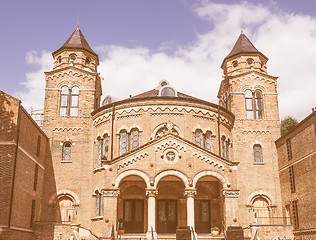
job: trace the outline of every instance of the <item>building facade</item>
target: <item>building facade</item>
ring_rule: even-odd
[[[282,197],[282,206],[284,210],[284,216],[291,218],[291,222],[294,227],[294,231],[295,239],[316,239],[316,212],[315,207],[316,203],[315,198],[311,197],[316,195],[316,140],[316,113],[313,109],[313,112],[296,126],[276,141],[276,145],[278,153],[280,178]]]
[[[34,226],[36,222],[40,220],[40,216],[44,175],[46,168],[46,161],[49,152],[48,149],[49,145],[48,138],[22,106],[19,100],[1,91],[0,92],[0,192],[0,239],[33,239],[34,235]]]
[[[289,226],[283,223],[282,210],[276,146],[274,142],[280,135],[277,89],[277,78],[268,74],[266,66],[268,58],[256,49],[242,32],[231,52],[222,62],[223,78],[218,93],[219,105],[178,92],[167,80],[161,80],[154,89],[123,100],[118,100],[110,96],[105,97],[100,107],[102,91],[100,78],[97,69],[99,62],[98,56],[91,48],[78,27],[62,47],[53,53],[54,67],[46,75],[45,99],[43,129],[49,140],[49,155],[46,160],[40,216],[33,229],[35,239],[67,239],[80,235],[82,239],[94,239],[94,235],[103,238],[110,237],[124,230],[122,237],[155,239],[166,234],[173,239],[178,226],[189,226],[198,237],[209,237],[211,227],[218,227],[223,232],[227,226],[236,225],[244,227],[246,236],[257,235],[266,238],[290,236]]]

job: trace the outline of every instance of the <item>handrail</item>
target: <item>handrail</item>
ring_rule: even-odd
[[[194,240],[196,240],[196,235],[195,237],[194,231],[192,226],[190,226],[191,239],[192,238]]]
[[[101,240],[101,238],[99,237],[93,232],[88,228],[84,227],[80,225],[80,226],[77,227],[80,228],[81,228],[90,232],[90,234],[99,240]]]
[[[152,240],[154,240],[154,236],[153,227],[151,225],[151,230]]]

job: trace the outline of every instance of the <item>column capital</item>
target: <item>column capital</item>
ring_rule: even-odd
[[[195,189],[185,189],[184,192],[184,196],[189,197],[193,197],[197,194],[197,190]]]
[[[102,189],[102,193],[104,197],[118,197],[120,194],[120,190],[118,189]]]
[[[146,189],[146,196],[151,197],[156,197],[158,194],[158,189]]]
[[[223,189],[222,194],[225,198],[238,198],[240,194],[240,190],[224,190]]]

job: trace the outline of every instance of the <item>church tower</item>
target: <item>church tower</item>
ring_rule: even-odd
[[[282,209],[281,208],[280,191],[276,148],[274,142],[280,135],[280,130],[277,89],[277,78],[268,74],[266,64],[268,59],[264,54],[257,50],[242,31],[232,50],[224,60],[221,67],[222,67],[224,74],[218,95],[221,105],[235,114],[235,122],[233,130],[233,140],[234,144],[233,149],[235,159],[239,164],[236,171],[240,193],[239,198],[239,218],[244,220],[238,224],[244,226],[259,220],[262,221],[269,221],[269,217],[281,216]]]
[[[52,71],[46,72],[45,104],[44,111],[44,124],[43,129],[49,138],[52,156],[52,167],[55,171],[50,173],[55,182],[50,182],[51,186],[46,188],[47,191],[45,196],[49,206],[50,211],[50,215],[43,216],[43,220],[61,222],[79,222],[86,226],[91,223],[86,219],[90,219],[90,208],[92,199],[91,194],[91,185],[92,177],[91,173],[93,168],[92,160],[93,145],[91,112],[99,107],[100,98],[102,93],[100,77],[97,71],[97,67],[99,63],[98,55],[92,50],[78,26],[69,38],[59,49],[52,53],[54,61],[54,66]],[[68,213],[64,216],[58,212],[59,206],[65,206],[69,208]]]

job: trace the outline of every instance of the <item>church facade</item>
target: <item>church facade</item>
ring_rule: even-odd
[[[199,236],[208,236],[212,227],[218,227],[223,232],[226,227],[234,224],[248,228],[253,225],[284,229],[286,219],[282,218],[282,209],[277,156],[275,141],[280,135],[277,87],[277,78],[268,74],[266,66],[268,58],[256,49],[247,37],[242,32],[231,52],[222,62],[223,78],[218,92],[219,104],[211,103],[179,92],[166,80],[161,80],[154,89],[119,101],[110,96],[106,97],[100,106],[102,92],[101,82],[97,68],[99,61],[98,56],[91,48],[78,27],[62,47],[53,53],[54,68],[46,74],[45,102],[43,130],[49,139],[50,145],[51,167],[46,167],[45,179],[41,207],[36,217],[38,239],[44,239],[45,231],[55,231],[54,238],[61,237],[66,240],[71,235],[67,226],[77,226],[87,231],[78,231],[83,238],[92,238],[93,234],[100,237],[109,237],[119,229],[124,231],[125,238],[133,236],[151,239],[167,234],[174,234],[178,226],[189,226]],[[45,226],[49,223],[55,226],[51,229]]]

